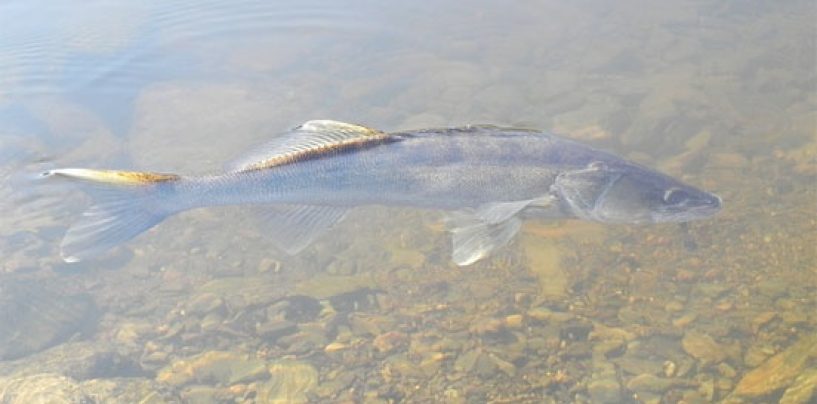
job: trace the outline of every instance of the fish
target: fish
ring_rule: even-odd
[[[77,181],[94,202],[67,231],[60,246],[62,258],[69,263],[92,258],[139,235],[173,214],[193,209],[229,205],[244,205],[256,214],[274,246],[288,254],[297,254],[343,219],[351,208],[369,205],[400,206],[443,211],[452,242],[451,261],[460,266],[471,265],[511,242],[524,220],[569,218],[614,224],[682,223],[711,217],[721,209],[723,199],[657,171],[570,139],[539,130],[485,125],[388,132],[334,120],[311,120],[287,131],[227,164],[224,173],[196,176],[168,173],[78,168],[61,168],[44,171],[41,176]]]

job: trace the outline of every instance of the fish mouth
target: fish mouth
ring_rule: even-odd
[[[719,196],[714,194],[710,194],[713,198],[713,202],[711,203],[716,212],[721,210],[722,205],[722,198]]]
[[[702,202],[702,204],[696,207],[696,211],[710,215],[713,215],[721,210],[723,202],[721,197],[717,195],[713,194],[708,194],[709,198]]]
[[[654,217],[655,221],[672,222],[684,222],[705,219],[715,215],[722,209],[723,203],[722,198],[714,194],[708,194],[708,198],[703,198],[699,200],[693,206],[687,206],[682,210],[674,212],[664,212],[657,215],[659,217]]]
[[[705,219],[714,215],[721,211],[723,204],[723,200],[720,196],[713,194],[709,194],[709,198],[702,201],[696,206],[691,208],[686,213],[691,217],[687,220]]]

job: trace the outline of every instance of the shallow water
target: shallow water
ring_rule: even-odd
[[[336,2],[33,2],[11,1],[0,5],[0,306],[0,402],[25,403],[45,397],[64,402],[407,402],[814,402],[817,377],[817,95],[817,6],[812,2],[671,1],[653,5],[640,2],[406,2],[399,4],[366,1]],[[238,207],[182,213],[99,260],[67,265],[59,259],[58,246],[64,230],[89,202],[74,188],[34,181],[37,172],[57,166],[129,168],[188,173],[218,172],[223,163],[246,149],[306,120],[324,118],[355,122],[387,131],[479,123],[523,126],[551,130],[638,161],[722,196],[725,208],[717,217],[686,226],[608,226],[572,221],[526,223],[519,238],[491,258],[464,269],[450,263],[450,242],[435,212],[378,207],[360,209],[302,253],[292,258],[274,249],[248,215]]]

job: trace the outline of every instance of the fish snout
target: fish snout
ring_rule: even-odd
[[[710,201],[709,199],[708,204],[711,208],[719,210],[722,206],[722,198],[719,196],[714,194],[710,194],[711,196]]]

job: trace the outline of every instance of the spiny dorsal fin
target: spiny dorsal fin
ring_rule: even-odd
[[[329,120],[312,120],[301,125],[281,136],[243,156],[227,165],[227,171],[240,172],[258,170],[291,163],[320,156],[326,153],[354,148],[371,146],[380,144],[390,139],[389,135],[377,130],[353,124]]]

